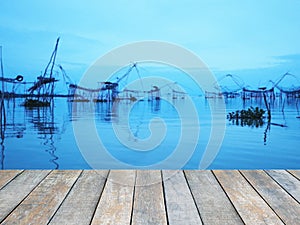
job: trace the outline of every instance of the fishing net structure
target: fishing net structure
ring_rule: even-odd
[[[245,99],[258,98],[263,98],[265,94],[266,97],[274,98],[275,94],[274,93],[274,89],[273,87],[269,88],[262,86],[264,87],[260,87],[257,89],[253,89],[249,86],[243,88],[242,97],[242,99],[247,100]]]
[[[143,83],[143,80],[139,70],[142,68],[138,68],[137,63],[133,63],[126,68],[122,68],[122,70],[113,75],[110,79],[111,81],[98,82],[98,88],[91,89],[91,88],[84,87],[74,84],[70,84],[68,94],[70,96],[69,101],[87,102],[91,101],[98,102],[128,101],[146,100],[150,101],[155,100],[159,100],[163,97],[169,97],[173,99],[184,99],[188,93],[183,92],[178,86],[176,82],[160,83],[160,85],[156,85],[147,83]],[[137,81],[138,85],[133,86],[127,85],[127,84],[133,81],[129,79],[129,76],[138,78]]]
[[[269,81],[273,83],[274,88],[275,88],[280,91],[280,93],[285,95],[288,97],[300,97],[300,81],[298,77],[297,76],[290,73],[286,73],[280,77],[276,82],[271,81]]]
[[[95,102],[108,102],[113,101],[116,99],[118,91],[118,83],[114,83],[110,82],[106,81],[108,82],[99,82],[99,88],[92,89],[73,84],[69,84],[69,96],[71,96],[69,100],[69,101],[86,102],[90,101],[91,99]]]
[[[235,75],[229,74],[227,74],[219,79],[218,81],[213,84],[213,88],[217,91],[214,92],[210,92],[206,91],[205,93],[205,97],[208,98],[222,97],[234,98],[240,96],[240,94],[243,89],[244,85],[244,81],[239,77]]]
[[[220,97],[231,98],[239,97],[241,96],[244,100],[248,99],[257,98],[264,98],[264,95],[269,98],[274,99],[276,95],[281,97],[285,96],[289,98],[300,98],[300,80],[297,76],[290,73],[286,73],[275,81],[270,80],[263,85],[256,88],[254,88],[249,85],[245,85],[244,81],[239,77],[235,75],[229,74],[222,77],[216,82],[213,84],[214,92],[210,92],[206,91],[204,96],[207,98],[216,98]]]
[[[267,82],[265,86],[262,86],[257,89],[252,89],[248,86],[244,88],[243,89],[243,93],[242,97],[245,99],[250,98],[256,97],[254,98],[259,98],[263,97],[263,94],[274,99],[276,95],[282,97],[284,96],[289,97],[295,98],[296,97],[300,97],[300,81],[297,76],[290,73],[285,73],[279,78],[275,81],[270,80]]]
[[[53,100],[54,94],[54,90],[55,84],[58,80],[54,77],[54,68],[57,54],[58,46],[60,38],[57,38],[56,42],[55,47],[52,53],[49,61],[45,69],[43,74],[41,76],[37,77],[37,81],[28,89],[29,95],[25,100],[23,104],[23,106],[31,108],[34,107],[45,107],[50,106],[50,102]]]
[[[120,87],[120,82],[127,78],[132,70],[135,68],[137,72],[139,70],[136,68],[136,64],[133,64],[120,78],[118,77],[117,76],[116,81],[104,81],[98,82],[98,87],[96,88],[90,88],[84,87],[74,84],[70,84],[69,87],[68,95],[70,96],[69,101],[74,102],[87,102],[91,101],[98,102],[111,102],[122,99],[129,99],[133,100],[133,99],[132,95],[137,93],[137,91],[133,90],[125,90],[123,95],[121,96],[120,97],[119,85]]]

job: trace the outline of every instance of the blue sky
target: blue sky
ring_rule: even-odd
[[[45,67],[52,51],[57,37],[61,37],[57,60],[74,80],[78,80],[83,72],[99,57],[114,48],[134,41],[153,40],[160,40],[177,44],[190,50],[196,54],[219,76],[229,73],[234,73],[241,76],[246,80],[252,77],[263,79],[267,76],[276,78],[287,71],[300,76],[300,0],[249,1],[218,0],[202,1],[198,0],[176,1],[163,0],[159,1],[142,0],[122,1],[98,1],[94,0],[80,1],[69,1],[53,0],[49,1],[21,0],[12,0],[8,1],[0,0],[0,43],[3,47],[3,53],[5,73],[6,77],[13,77],[17,74],[23,74],[27,80],[33,80]]]

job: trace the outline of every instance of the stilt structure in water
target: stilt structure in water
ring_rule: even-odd
[[[3,67],[2,50],[2,46],[0,46],[0,61],[1,79],[1,92],[0,112],[1,130],[1,140],[4,136],[3,132],[4,133],[6,121],[6,117],[4,103],[4,74]]]
[[[20,82],[23,80],[23,76],[19,75],[15,78],[5,78],[4,75],[3,61],[2,52],[2,46],[0,46],[0,79],[1,83],[0,100],[0,152],[0,163],[1,169],[4,169],[4,157],[5,159],[4,150],[4,141],[6,136],[5,131],[6,133],[7,120],[6,115],[5,102],[5,98],[10,97],[10,95],[14,95],[14,91],[10,93],[5,90],[5,83],[13,83],[13,88],[15,84],[16,83]]]
[[[243,88],[242,97],[243,100],[251,99],[253,98],[257,99],[261,99],[264,98],[264,95],[272,99],[275,98],[274,88],[272,87],[268,89],[267,87],[260,87],[257,89],[252,89],[248,87],[244,87],[246,88]]]
[[[205,97],[208,98],[217,98],[221,97],[230,98],[235,98],[240,96],[240,94],[244,87],[244,81],[239,77],[235,75],[229,74],[227,74],[219,79],[218,81],[213,84],[212,84],[214,88],[216,91],[215,92],[211,92],[205,91]]]
[[[6,120],[6,115],[4,101],[4,73],[3,69],[2,50],[2,46],[0,46],[0,61],[1,79],[1,90],[0,114],[0,137],[1,153],[1,157],[0,161],[2,169],[3,169],[4,161],[4,140],[5,136]]]
[[[269,81],[273,83],[274,88],[277,88],[280,92],[280,97],[283,97],[283,95],[287,98],[299,98],[300,96],[300,80],[294,75],[288,72],[280,77],[277,82]]]
[[[108,81],[104,81],[98,82],[98,88],[90,88],[84,87],[74,84],[70,84],[69,86],[69,90],[68,95],[71,96],[68,101],[75,102],[87,102],[91,101],[96,102],[110,102],[124,100],[129,100],[133,101],[137,100],[135,95],[139,91],[132,90],[128,90],[126,89],[121,92],[125,92],[124,93],[120,95],[119,87],[119,83],[124,79],[129,76],[130,72],[135,68],[138,71],[136,67],[136,62],[129,67],[129,68],[126,73],[119,78],[114,82]]]
[[[126,101],[135,101],[139,100],[158,101],[161,99],[162,95],[167,93],[161,91],[166,88],[170,89],[167,95],[172,96],[172,99],[184,99],[187,93],[186,93],[179,89],[172,86],[177,82],[172,82],[165,84],[161,86],[156,85],[148,86],[148,90],[145,90],[139,71],[137,67],[137,63],[133,63],[123,75],[119,77],[117,77],[115,81],[104,81],[98,82],[98,88],[90,88],[84,87],[74,84],[69,84],[69,90],[68,95],[70,96],[69,101],[74,102],[91,102],[89,101],[98,102],[103,102]],[[124,79],[127,85],[127,79],[130,74],[134,69],[137,73],[140,80],[140,89],[131,89],[120,83]],[[125,86],[125,88],[121,90],[119,88]]]
[[[78,85],[74,84],[70,84],[69,86],[69,90],[68,94],[70,97],[69,96],[69,101],[74,102],[88,102],[91,100],[95,102],[111,102],[115,100],[117,95],[117,88],[118,84],[117,83],[107,82],[99,82],[101,86],[98,88],[94,89],[82,87]]]
[[[53,72],[53,70],[55,63],[57,52],[59,42],[60,38],[57,38],[56,44],[54,50],[51,55],[50,60],[45,69],[43,74],[41,76],[37,77],[37,81],[28,89],[29,95],[30,96],[25,99],[25,101],[23,105],[30,108],[33,107],[45,107],[50,106],[51,103],[53,99],[55,82],[59,81],[55,79]]]
[[[274,102],[275,98],[274,87],[270,87],[262,86],[257,89],[251,89],[247,87],[243,88],[242,97],[244,103],[245,105],[245,101],[254,99],[257,100],[259,99],[261,101],[263,100],[264,103],[267,111],[268,116],[268,120],[270,123],[271,117],[271,104]]]
[[[2,46],[0,46],[0,50],[1,70],[0,82],[1,80],[1,98],[5,98],[16,97],[15,88],[16,90],[16,85],[19,85],[23,83],[23,77],[22,75],[18,75],[14,78],[10,78],[4,77],[4,72],[2,54]],[[12,84],[12,89],[10,90],[9,91],[7,85],[8,83]]]

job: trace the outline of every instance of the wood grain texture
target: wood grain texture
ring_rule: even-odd
[[[23,201],[23,200],[41,181],[48,175],[50,171],[42,170],[44,171],[32,170],[28,170],[26,171],[25,171],[14,179],[3,188],[0,191],[0,222],[19,204]]]
[[[122,171],[118,170],[110,171],[108,176],[108,171],[72,171],[27,170],[23,171],[0,171],[0,181],[2,185],[0,189],[0,224],[115,224],[202,224],[243,224],[299,224],[300,219],[299,204],[297,200],[299,195],[299,170],[241,171],[154,171],[143,170],[136,171],[130,170]]]
[[[214,225],[233,224],[244,224],[240,217],[223,190],[216,179],[211,171],[198,171],[193,170],[189,171],[184,171],[191,190],[198,208],[200,212],[201,217],[204,224]]]
[[[96,210],[92,223],[96,225],[99,224],[103,225],[108,224],[121,225],[130,224],[132,208],[136,171],[131,171],[111,171],[108,178],[99,203]]]
[[[52,219],[49,224],[52,225],[56,224],[61,225],[65,224],[67,225],[71,224],[82,225],[88,225],[91,221],[96,207],[102,192],[108,173],[108,171],[104,171],[86,170],[80,176],[76,182],[74,186]]]
[[[288,170],[288,172],[289,172],[299,180],[300,180],[300,170]]]
[[[19,174],[23,171],[21,170],[0,170],[0,189],[4,186]]]
[[[202,222],[192,195],[186,181],[183,171],[177,171],[175,174],[174,171],[162,171],[164,181],[164,188],[166,203],[166,207],[170,225],[194,224],[197,225],[202,224]],[[164,179],[166,177],[168,179]]]
[[[300,180],[299,180],[286,171],[282,170],[267,170],[269,171],[265,171],[277,182],[278,182],[280,186],[284,189],[298,201],[299,204],[300,202]]]
[[[3,224],[47,224],[52,216],[55,212],[59,206],[78,177],[81,171],[65,171],[55,170],[50,173],[30,194],[4,221]]]
[[[282,220],[286,224],[297,224],[299,221],[300,210],[300,206],[296,200],[294,199],[284,190],[267,174],[263,171],[256,171],[250,170],[248,171],[242,171],[242,172],[246,178],[256,190],[265,200],[276,213]]]
[[[245,224],[275,224],[284,224],[280,219],[267,204],[252,187],[239,172],[235,170],[233,171],[218,171],[217,169],[214,173],[236,209],[240,215]]]
[[[163,224],[167,224],[167,218],[165,208],[163,189],[162,183],[161,172],[159,171],[151,171],[146,170],[142,171],[137,171],[136,184],[134,198],[134,203],[132,219],[132,225],[144,225],[151,224],[156,225]]]

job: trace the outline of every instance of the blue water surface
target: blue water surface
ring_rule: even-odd
[[[136,102],[129,114],[128,125],[133,141],[137,141],[148,138],[151,134],[149,127],[150,121],[154,118],[160,118],[164,121],[167,131],[164,140],[155,148],[148,151],[138,151],[125,146],[116,136],[112,124],[114,122],[118,123],[126,116],[123,111],[126,107],[127,102],[121,102],[117,108],[109,103],[80,102],[74,103],[68,102],[66,98],[55,98],[52,107],[28,109],[20,105],[25,99],[15,99],[5,100],[6,122],[0,147],[0,169],[94,169],[78,146],[74,135],[73,126],[73,121],[93,121],[100,139],[112,161],[120,162],[126,168],[137,168],[146,169],[150,166],[161,163],[170,157],[181,139],[181,116],[189,118],[189,114],[183,115],[178,114],[176,107],[185,107],[185,99],[142,101]],[[238,125],[226,119],[225,113],[224,117],[226,128],[224,139],[216,156],[207,169],[300,169],[300,120],[295,99],[282,105],[278,100],[272,107],[272,124],[265,123],[260,127]],[[210,104],[204,97],[194,96],[193,101],[197,110],[199,121],[198,125],[192,119],[189,124],[191,133],[195,130],[195,126],[199,126],[200,132],[197,145],[193,153],[183,165],[179,162],[181,169],[199,169],[199,165],[207,146],[211,133],[212,126]],[[264,108],[264,102],[257,100],[243,102],[240,98],[226,99],[226,113],[241,109],[246,109],[251,106]],[[119,169],[123,166],[117,166],[105,158],[97,158],[101,169]],[[164,164],[165,169],[175,169],[174,165]],[[187,157],[186,152],[181,150],[182,158]],[[92,105],[93,111],[85,111]],[[87,146],[93,146],[93,143],[86,143]],[[220,100],[215,99],[215,105]],[[215,126],[218,126],[218,121],[215,121]],[[91,131],[85,130],[87,135]],[[187,142],[188,147],[188,140],[182,140]]]

